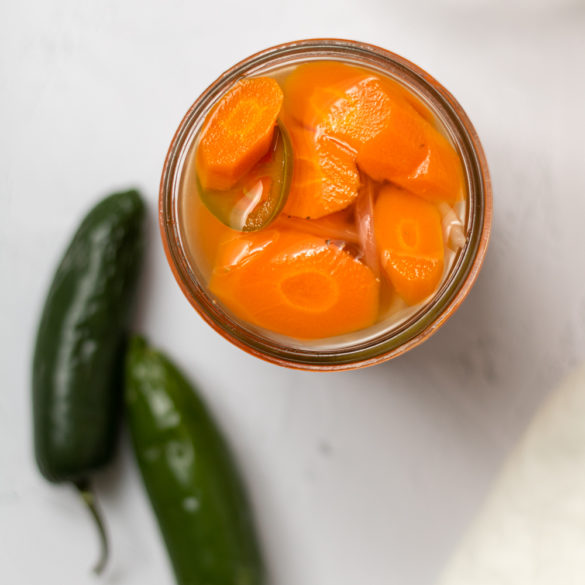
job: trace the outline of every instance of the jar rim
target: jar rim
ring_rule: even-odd
[[[181,121],[170,144],[162,172],[159,197],[159,224],[165,252],[175,278],[190,303],[208,324],[236,346],[257,357],[279,365],[304,370],[335,371],[359,368],[380,363],[396,357],[420,344],[434,333],[451,317],[470,291],[479,273],[488,245],[492,219],[492,198],[491,183],[486,158],[476,131],[460,104],[441,84],[421,68],[395,53],[368,43],[336,38],[324,38],[293,41],[271,47],[254,54],[239,62],[220,75],[195,101]],[[329,350],[288,346],[262,334],[235,319],[211,298],[193,271],[185,253],[180,230],[178,206],[178,193],[183,165],[193,138],[193,128],[202,121],[217,99],[238,79],[269,67],[279,68],[294,61],[335,59],[347,62],[350,57],[358,64],[385,72],[403,83],[407,81],[441,117],[442,123],[455,139],[466,173],[468,204],[467,241],[450,273],[432,299],[402,325],[365,341],[357,340],[345,346]]]

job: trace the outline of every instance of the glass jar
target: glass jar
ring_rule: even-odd
[[[168,260],[177,282],[192,305],[213,328],[234,344],[251,354],[279,365],[308,370],[348,370],[376,364],[396,357],[421,343],[440,328],[464,300],[476,279],[486,252],[492,219],[492,193],[487,163],[477,134],[464,111],[451,94],[426,72],[398,55],[370,44],[338,39],[315,39],[285,43],[250,56],[225,72],[201,94],[185,115],[174,136],[165,161],[160,187],[159,214],[162,239]],[[207,290],[203,277],[188,253],[181,222],[180,192],[187,159],[208,112],[233,84],[244,76],[268,75],[285,67],[313,60],[334,60],[371,69],[396,79],[423,102],[439,120],[462,159],[467,191],[466,244],[459,252],[448,274],[430,301],[397,326],[375,328],[331,340],[304,342],[276,335],[239,321],[221,306]]]

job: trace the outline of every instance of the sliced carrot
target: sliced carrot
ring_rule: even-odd
[[[444,136],[433,127],[427,126],[425,130],[425,143],[427,147],[427,153],[425,159],[413,174],[405,175],[397,175],[391,180],[395,183],[429,201],[437,203],[445,202],[452,206],[458,201],[464,198],[464,178],[462,164],[459,156],[453,147]]]
[[[284,97],[283,110],[286,115],[304,127],[314,129],[322,120],[335,100],[344,97],[345,90],[357,82],[371,76],[368,72],[360,68],[333,61],[317,61],[299,65],[287,76],[284,82]]]
[[[379,79],[375,77],[367,77],[347,87],[342,96],[331,103],[319,126],[324,133],[343,141],[357,152],[366,144],[383,131],[388,124],[398,103],[388,95]]]
[[[373,179],[377,181],[392,180],[397,176],[404,177],[413,174],[424,161],[427,154],[427,145],[425,139],[425,122],[412,112],[411,108],[394,104],[386,119],[384,128],[361,147],[357,155],[357,163],[360,168]]]
[[[207,118],[203,127],[197,151],[197,173],[204,189],[229,190],[241,178],[266,154],[270,147],[274,130],[283,100],[282,90],[274,79],[265,77],[240,80],[220,101]]]
[[[294,158],[291,185],[284,211],[285,214],[308,219],[316,219],[343,209],[352,203],[357,196],[359,184],[359,176],[352,152],[337,141],[325,135],[319,135],[293,124],[287,124],[292,145]]]
[[[341,141],[356,151],[366,142],[379,133],[384,127],[393,105],[379,78],[373,74],[361,69],[337,63],[329,70],[330,64],[312,63],[298,67],[290,76],[285,84],[285,95],[284,110],[302,126]]]
[[[210,290],[235,316],[253,324],[286,336],[308,339],[324,338],[347,333],[370,326],[375,322],[378,312],[379,283],[369,268],[341,248],[318,237],[300,232],[268,229],[257,233],[243,234],[227,243],[220,254],[209,284]]]
[[[380,77],[381,81],[385,91],[392,98],[405,103],[409,105],[420,117],[431,125],[435,123],[435,117],[432,112],[421,99],[416,96],[399,82],[385,77]]]
[[[254,233],[245,234],[232,232],[224,234],[224,238],[220,241],[216,252],[215,263],[212,274],[213,278],[221,276],[233,270],[241,268],[245,264],[249,262],[251,258],[273,244],[278,237],[278,231],[271,228]]]
[[[357,156],[357,164],[364,172],[377,181],[387,180],[403,187],[432,202],[445,201],[451,205],[463,197],[463,178],[461,162],[453,147],[436,129],[418,117],[413,116],[411,110],[396,107],[393,114],[389,119],[387,126],[380,133],[361,148]]]
[[[441,218],[440,213],[434,205],[418,197],[393,186],[386,186],[381,191],[375,204],[374,211],[375,234],[382,266],[397,293],[409,304],[415,304],[422,301],[434,291],[442,278],[444,263],[444,251]]]
[[[417,98],[401,84],[389,78],[361,68],[334,62],[315,62],[300,65],[285,80],[285,96],[283,108],[285,112],[303,126],[314,129],[318,127],[333,136],[346,141],[355,149],[377,133],[383,127],[392,107],[396,105],[409,109],[413,115],[432,123],[434,118],[429,109]]]

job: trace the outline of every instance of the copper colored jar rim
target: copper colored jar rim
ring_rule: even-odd
[[[294,41],[266,49],[247,58],[227,70],[202,93],[187,112],[176,131],[167,154],[161,178],[159,201],[159,222],[164,249],[175,278],[187,299],[208,324],[232,343],[250,354],[278,365],[307,370],[328,371],[348,370],[378,364],[396,357],[417,346],[438,330],[454,313],[468,294],[477,278],[487,250],[492,220],[492,192],[487,162],[476,131],[461,106],[445,88],[425,71],[399,55],[373,45],[349,40],[324,38]],[[359,339],[345,346],[323,349],[280,342],[235,319],[210,296],[188,260],[179,227],[178,193],[184,161],[192,142],[194,127],[201,122],[215,101],[240,77],[264,72],[269,69],[316,59],[335,59],[375,69],[394,77],[416,93],[431,107],[453,139],[462,158],[466,174],[468,203],[467,240],[448,276],[431,301],[400,326],[364,341]]]

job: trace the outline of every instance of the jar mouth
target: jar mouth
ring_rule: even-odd
[[[179,285],[190,302],[208,324],[230,341],[251,354],[276,364],[306,370],[338,370],[359,368],[389,360],[418,345],[441,327],[466,297],[477,277],[487,249],[492,217],[492,198],[488,167],[477,133],[460,105],[446,89],[427,73],[399,55],[373,45],[349,40],[327,38],[294,41],[266,49],[243,60],[225,72],[202,93],[184,116],[171,142],[162,173],[159,201],[159,219],[163,244],[170,266]],[[214,104],[234,82],[243,76],[266,74],[273,70],[311,60],[337,60],[373,69],[395,78],[421,99],[439,119],[459,153],[464,165],[467,197],[467,240],[439,289],[425,305],[399,325],[369,336],[325,346],[313,347],[308,344],[292,343],[290,339],[266,334],[235,319],[206,291],[201,278],[189,261],[180,227],[179,192],[182,174],[190,147],[205,117]]]

